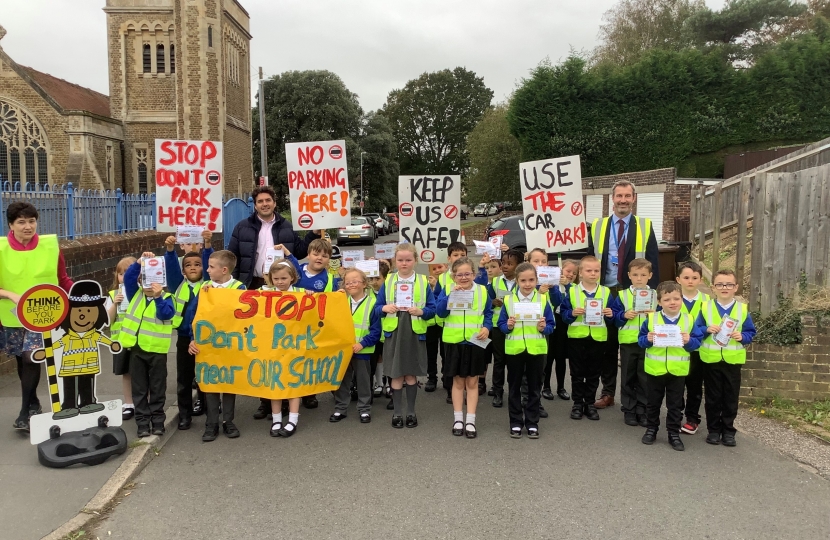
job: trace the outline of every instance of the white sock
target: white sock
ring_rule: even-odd
[[[283,428],[287,431],[292,431],[294,430],[294,426],[290,424],[292,424],[297,425],[299,416],[299,413],[289,413],[289,423]]]
[[[383,386],[383,364],[378,364],[376,370],[375,376],[376,386]]]
[[[123,403],[122,406],[122,410],[130,409],[134,409],[134,404],[130,403]]]
[[[272,423],[275,424],[281,424],[282,422],[282,413],[280,412],[278,413],[274,413]]]
[[[454,421],[457,422],[462,422],[463,424],[463,411],[454,411]]]
[[[476,416],[477,415],[468,413],[466,417],[466,423],[470,424],[475,425],[476,417]]]

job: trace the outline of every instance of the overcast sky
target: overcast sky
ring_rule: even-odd
[[[494,101],[504,101],[523,77],[546,57],[555,62],[566,57],[571,49],[590,51],[597,43],[597,35],[603,13],[614,5],[617,0],[240,0],[251,17],[252,48],[251,73],[255,78],[258,66],[262,66],[266,77],[289,70],[326,69],[337,73],[358,97],[365,111],[381,108],[389,92],[423,73],[462,66],[477,73],[494,92]],[[104,0],[0,0],[0,24],[9,32],[0,45],[17,62],[109,95]],[[720,9],[725,0],[705,0],[711,8]]]

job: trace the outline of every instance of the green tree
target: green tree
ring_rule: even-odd
[[[381,112],[390,123],[397,145],[401,174],[465,174],[469,166],[469,160],[466,149],[466,138],[489,106],[494,94],[474,72],[458,67],[453,70],[447,69],[432,73],[425,73],[416,79],[410,80],[403,88],[391,91]]]
[[[470,171],[465,183],[466,201],[472,203],[504,201],[516,202],[521,199],[519,179],[519,164],[521,160],[521,149],[518,140],[512,135],[507,118],[507,105],[498,105],[488,111],[468,136],[467,145],[470,157]]]
[[[397,148],[392,130],[386,118],[375,112],[371,112],[366,115],[361,136],[359,140],[360,150],[366,153],[363,160],[363,187],[366,199],[365,206],[366,211],[380,211],[384,208],[396,208],[398,197],[398,178],[400,170],[397,160]],[[359,169],[357,174],[350,174],[352,190],[360,190]]]
[[[363,113],[355,94],[350,92],[338,75],[327,71],[292,71],[273,76],[264,85],[264,96],[267,137],[269,183],[276,191],[280,210],[288,209],[288,193],[285,143],[295,142],[345,139],[350,183],[354,187],[355,170],[359,172],[360,151],[357,141],[361,133],[361,120]],[[253,161],[255,176],[260,176],[259,111],[255,107],[252,113],[252,131],[254,143]]]

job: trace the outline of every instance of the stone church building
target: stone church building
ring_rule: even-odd
[[[0,46],[0,181],[42,186],[72,182],[75,187],[151,194],[154,190],[154,139],[159,138],[223,141],[225,192],[246,192],[254,187],[251,153],[250,50],[249,15],[237,0],[106,0],[108,56],[109,60],[109,97],[94,91],[16,63]],[[0,41],[6,32],[0,26]]]

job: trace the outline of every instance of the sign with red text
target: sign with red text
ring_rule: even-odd
[[[520,163],[520,180],[523,203],[524,225],[528,249],[541,248],[550,253],[562,252],[587,247],[587,230],[584,214],[580,157],[574,156]]]
[[[417,251],[420,261],[427,264],[447,262],[447,248],[449,244],[460,240],[460,202],[461,184],[459,175],[399,176],[399,195],[400,241],[413,244]]]
[[[286,160],[291,211],[295,230],[323,229],[349,226],[351,222],[351,204],[348,178],[345,140],[294,143],[286,143]]]
[[[223,156],[222,142],[155,139],[155,160],[157,232],[175,232],[179,226],[197,226],[215,232],[222,232]]]

